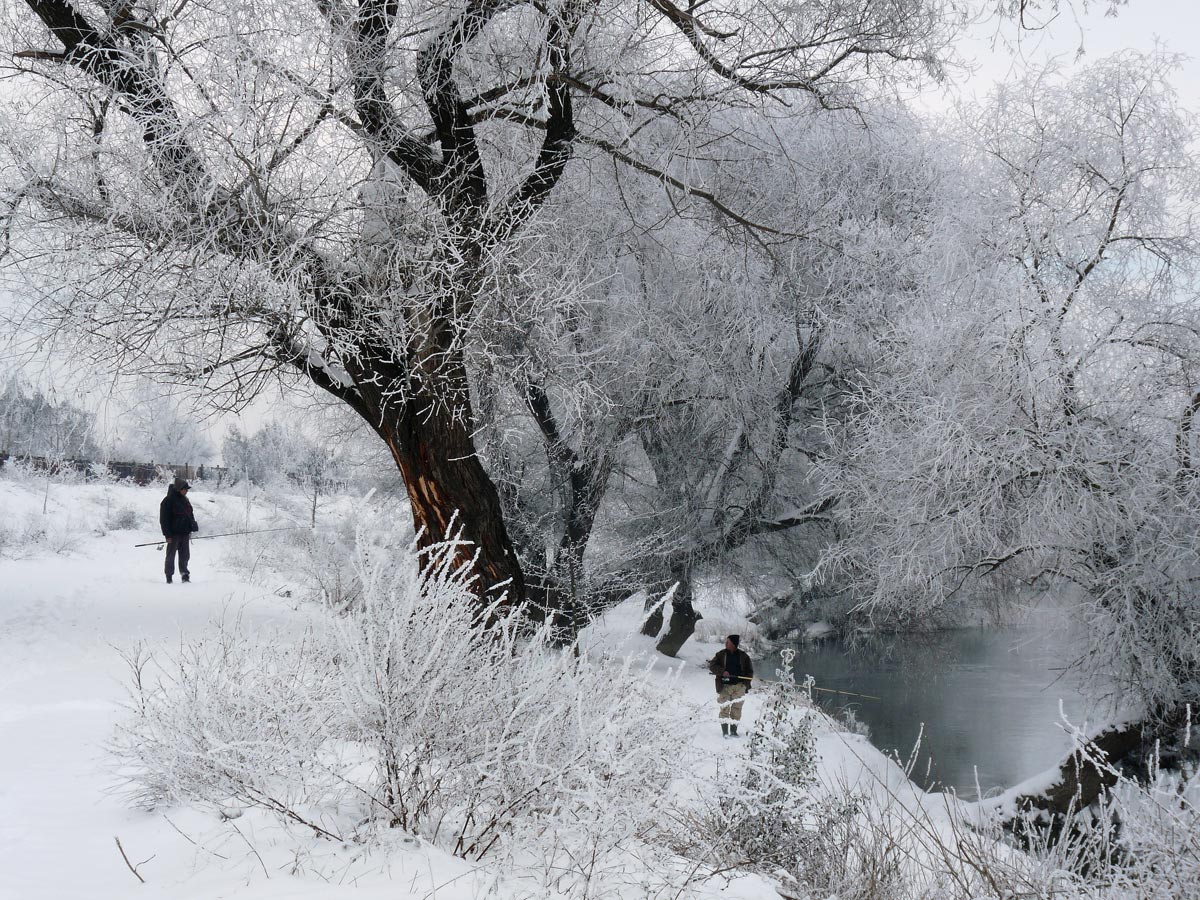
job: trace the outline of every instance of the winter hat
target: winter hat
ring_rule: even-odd
[[[186,480],[181,477],[176,477],[174,481],[174,487],[178,490],[186,490],[190,488],[189,484]]]
[[[737,649],[740,645],[740,635],[736,634],[728,634],[728,639]]]

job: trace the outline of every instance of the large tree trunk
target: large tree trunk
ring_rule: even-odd
[[[467,427],[456,416],[440,410],[424,416],[411,402],[400,416],[383,422],[380,428],[404,479],[416,528],[420,533],[418,546],[425,548],[460,534],[465,543],[457,552],[460,563],[474,563],[480,596],[486,600],[506,595],[507,604],[525,601],[525,586],[521,568],[508,536],[497,490],[481,463]]]
[[[473,439],[474,416],[462,356],[451,349],[416,378],[407,376],[409,371],[391,361],[385,353],[376,350],[359,353],[350,372],[361,401],[354,406],[386,443],[404,480],[421,549],[455,538],[462,542],[455,552],[458,564],[474,566],[477,593],[486,604],[503,596],[506,606],[526,602],[526,588],[520,562],[508,535],[498,490],[481,463]]]
[[[672,598],[670,619],[668,620],[666,633],[662,635],[655,648],[664,655],[674,657],[695,631],[697,622],[703,617],[694,608],[690,572],[680,568],[672,573],[678,585]]]
[[[684,644],[695,632],[697,623],[702,617],[693,605],[693,596],[690,570],[683,566],[677,565],[671,569],[671,579],[676,585],[671,601],[669,618],[666,632],[662,634],[656,646],[657,650],[667,656],[676,656]],[[643,622],[641,633],[649,637],[658,637],[663,628],[664,620],[663,606],[657,605],[662,597],[656,597],[652,589],[646,601],[647,609],[653,609]]]

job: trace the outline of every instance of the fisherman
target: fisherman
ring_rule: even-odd
[[[175,559],[177,555],[182,582],[189,582],[190,538],[191,534],[199,530],[187,495],[190,485],[182,477],[177,477],[169,487],[167,494],[160,503],[160,526],[166,542],[165,573],[167,584],[172,583],[175,567]]]
[[[739,649],[740,636],[736,634],[727,635],[724,647],[708,662],[708,669],[714,675],[719,707],[719,718],[726,721],[721,722],[722,734],[726,737],[738,737],[738,723],[741,718],[743,699],[750,688],[753,677],[753,666],[748,654]]]

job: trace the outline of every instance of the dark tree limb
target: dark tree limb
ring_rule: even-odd
[[[829,522],[823,514],[836,505],[836,497],[824,498],[792,516],[774,519],[766,517],[766,511],[774,496],[778,464],[786,446],[794,414],[794,407],[803,392],[805,382],[812,370],[820,343],[819,334],[803,342],[790,367],[787,381],[776,395],[772,437],[763,466],[763,473],[755,494],[734,520],[719,535],[700,546],[685,549],[670,557],[668,564],[673,571],[695,560],[713,559],[740,547],[753,535],[780,531],[804,524]]]
[[[554,86],[565,84],[577,93],[595,100],[616,111],[628,116],[634,108],[680,119],[680,112],[675,108],[690,101],[702,99],[701,95],[670,97],[639,97],[625,98],[614,96],[601,87],[587,81],[577,73],[573,74],[563,71],[549,73],[544,80],[547,85]],[[527,76],[495,86],[466,99],[466,105],[477,113],[482,108],[505,99],[514,93],[533,87],[540,87],[544,81],[540,76]]]
[[[760,519],[751,525],[750,535],[755,535],[779,532],[807,524],[821,524],[833,527],[834,520],[825,514],[836,506],[839,501],[838,496],[830,496],[816,502],[793,514],[767,519]]]
[[[575,126],[570,86],[565,80],[552,78],[546,81],[547,100],[544,138],[534,168],[513,195],[502,204],[501,211],[485,226],[491,240],[501,240],[522,225],[542,203],[560,179],[571,156],[575,134]],[[552,77],[562,75],[569,67],[569,41],[579,18],[577,14],[570,23],[555,15],[548,20],[545,45]]]
[[[443,209],[452,221],[462,226],[464,217],[472,223],[481,215],[487,204],[487,180],[469,110],[453,78],[454,61],[457,53],[478,36],[492,18],[509,4],[507,0],[472,0],[464,11],[418,53],[417,72],[423,95],[442,153],[442,167],[436,183],[436,194],[443,204]]]
[[[596,515],[612,469],[612,454],[603,450],[587,459],[581,459],[561,434],[548,394],[537,380],[530,378],[523,384],[526,403],[543,437],[555,485],[565,488],[564,527],[557,546],[553,567],[543,588],[548,604],[557,598],[553,605],[567,611],[577,619],[582,617],[580,591],[584,578],[583,555],[592,533]]]
[[[738,212],[728,205],[710,190],[689,183],[631,155],[609,141],[597,137],[579,136],[578,141],[595,147],[607,153],[614,159],[665,184],[675,188],[684,194],[705,201],[728,219],[752,232],[760,232],[790,238],[803,238],[808,236],[804,233],[787,231],[757,222]]]
[[[147,70],[137,55],[122,47],[95,27],[70,3],[63,0],[24,0],[65,49],[64,61],[77,67],[120,96],[126,110],[142,129],[144,141],[164,177],[188,196],[196,196],[196,190],[206,183],[207,175],[201,159],[186,139],[179,114],[158,78]]]
[[[343,403],[365,420],[370,421],[372,413],[355,385],[342,382],[334,377],[327,366],[313,364],[312,351],[301,346],[296,339],[281,334],[274,339],[277,357],[301,373],[317,387]]]
[[[427,145],[401,125],[385,89],[385,78],[389,69],[387,61],[387,42],[398,8],[397,0],[361,0],[354,24],[358,41],[351,51],[352,81],[355,99],[355,109],[364,129],[376,142],[380,151],[429,194],[443,170]]]
[[[821,82],[850,59],[883,55],[898,61],[918,61],[895,50],[882,47],[873,47],[855,42],[844,48],[818,69],[806,76],[763,80],[750,77],[739,72],[736,65],[727,65],[709,45],[708,38],[723,40],[736,36],[731,32],[719,32],[704,25],[700,18],[692,12],[683,10],[670,0],[651,0],[651,4],[685,36],[699,58],[719,77],[751,93],[768,94],[792,90],[799,90],[810,94],[822,108],[831,110],[841,108],[830,100],[821,86]],[[777,48],[772,52],[780,56],[817,45],[811,44]],[[761,51],[758,56],[769,55]]]
[[[774,432],[763,467],[763,475],[758,488],[751,500],[718,541],[723,551],[736,549],[761,527],[766,511],[774,496],[778,463],[787,445],[788,436],[794,416],[794,407],[801,395],[804,383],[811,371],[820,341],[815,335],[811,340],[802,343],[800,351],[792,361],[787,382],[776,395]]]

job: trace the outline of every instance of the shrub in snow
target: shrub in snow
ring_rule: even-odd
[[[1122,775],[1116,788],[1095,806],[1077,810],[1049,824],[1036,809],[1014,820],[1002,803],[961,804],[951,797],[912,790],[867,767],[858,772],[856,785],[836,784],[826,787],[831,796],[845,799],[861,794],[844,816],[827,818],[795,871],[795,894],[816,897],[835,896],[844,900],[916,900],[1010,900],[1017,897],[1041,897],[1068,900],[1126,900],[1133,897],[1154,900],[1200,895],[1200,777],[1190,764],[1175,773],[1161,773],[1151,763],[1150,779],[1144,784]]]
[[[309,598],[338,611],[345,611],[364,602],[361,573],[403,554],[405,546],[412,542],[413,534],[409,511],[372,505],[355,510],[336,525],[322,530],[297,532],[294,542],[285,547],[283,553],[286,563],[306,587]]]
[[[274,584],[283,579],[295,586],[296,595],[337,610],[345,610],[359,602],[361,594],[360,568],[367,555],[382,554],[392,561],[405,555],[413,537],[412,521],[408,509],[382,503],[364,504],[343,497],[346,506],[337,516],[326,516],[333,521],[314,529],[300,526],[284,531],[245,535],[237,540],[224,543],[220,549],[223,565],[253,583]],[[239,519],[212,519],[209,531],[237,531],[256,528]],[[285,521],[307,523],[307,517],[302,512],[286,515]],[[285,494],[275,498],[286,506],[289,499]]]
[[[48,551],[61,555],[72,553],[77,549],[83,536],[75,524],[58,516],[49,516],[31,512],[22,517],[0,522],[0,557],[17,558],[28,558]]]
[[[114,510],[106,519],[104,524],[105,530],[133,530],[144,526],[144,520],[141,514],[131,507],[125,506]]]
[[[715,851],[729,855],[729,863],[782,875],[791,881],[803,876],[823,837],[835,823],[853,813],[854,799],[848,796],[831,803],[817,797],[817,759],[814,729],[817,718],[805,691],[795,683],[791,665],[795,650],[785,649],[778,682],[764,682],[765,699],[749,739],[746,757],[735,759],[730,770],[718,779],[717,803],[702,815],[697,832],[712,839]]]
[[[174,653],[155,656],[139,651],[129,655],[134,675],[129,718],[119,729],[113,745],[130,797],[143,807],[178,801],[265,808],[332,838],[362,838],[387,825],[422,835],[463,858],[476,859],[499,853],[527,854],[543,834],[554,834],[556,872],[561,876],[652,830],[671,794],[667,787],[680,772],[687,732],[681,716],[629,662],[591,660],[552,645],[547,629],[530,629],[518,612],[481,608],[465,571],[454,567],[451,547],[435,548],[422,575],[412,561],[364,548],[357,559],[360,601],[340,615],[326,608],[302,634],[261,636],[232,623]],[[486,631],[478,623],[490,613],[498,620]]]
[[[859,718],[854,707],[847,705],[838,710],[836,717],[838,728],[847,733],[864,737],[870,739],[870,727],[866,722]]]
[[[1154,900],[1200,895],[1200,772],[1193,764],[1176,773],[1152,772],[1152,781],[1146,785],[1138,785],[1126,780],[1114,792],[1112,801],[1120,824],[1118,835],[1121,854],[1106,854],[1098,874],[1111,885],[1106,897],[1133,896]]]

